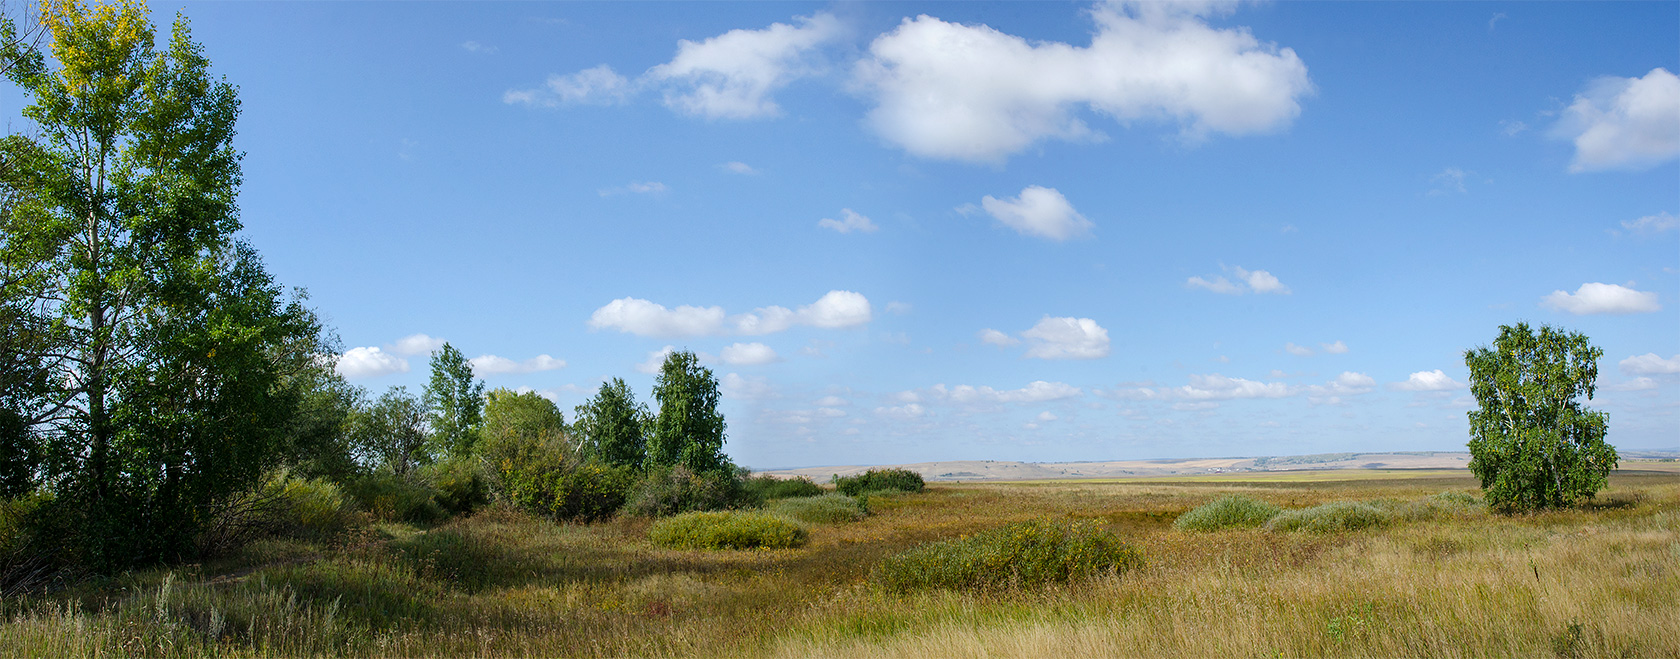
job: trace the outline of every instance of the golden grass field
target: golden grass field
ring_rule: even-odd
[[[623,519],[596,525],[556,525],[499,508],[430,529],[381,524],[333,546],[264,541],[225,561],[88,582],[49,596],[4,601],[0,656],[86,657],[149,656],[475,656],[1056,657],[1110,656],[1273,657],[1680,657],[1680,474],[1673,463],[1629,463],[1592,506],[1512,517],[1476,512],[1355,532],[1312,534],[1252,530],[1193,533],[1171,527],[1177,515],[1221,494],[1240,493],[1292,508],[1339,500],[1414,499],[1445,491],[1475,493],[1477,483],[1464,471],[1284,472],[1127,480],[933,484],[926,493],[871,499],[872,516],[860,522],[812,527],[810,544],[798,550],[678,551],[655,548],[646,538],[646,520]],[[1094,520],[1143,549],[1147,564],[1131,574],[1043,589],[976,594],[937,591],[897,596],[869,584],[870,569],[885,556],[923,543],[1032,518]]]

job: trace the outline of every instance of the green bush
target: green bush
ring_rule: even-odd
[[[860,502],[852,497],[837,493],[829,493],[819,496],[778,499],[765,506],[766,512],[810,524],[829,524],[859,521],[866,517],[866,511]]]
[[[327,540],[338,536],[361,523],[364,518],[358,514],[352,501],[347,497],[339,486],[325,479],[303,479],[283,471],[267,478],[260,490],[260,498],[271,503],[264,506],[262,523],[274,534],[308,540]]]
[[[911,492],[921,492],[925,487],[925,481],[919,473],[901,468],[871,469],[862,474],[844,477],[836,476],[833,480],[836,490],[846,495],[856,496],[870,491],[889,490]]]
[[[970,537],[924,545],[887,558],[875,570],[871,579],[892,592],[931,588],[990,590],[1062,583],[1103,574],[1120,574],[1142,566],[1142,555],[1138,550],[1091,522],[1065,524],[1039,520],[1019,523],[985,531]]]
[[[1266,523],[1265,528],[1270,531],[1295,531],[1318,532],[1350,531],[1383,526],[1390,522],[1390,515],[1376,506],[1366,502],[1332,502],[1306,509],[1288,510],[1280,513]]]
[[[342,488],[361,508],[377,519],[385,521],[403,521],[417,523],[431,523],[446,518],[447,512],[437,500],[438,491],[422,480],[402,477],[386,471],[382,471],[347,481]]]
[[[627,514],[648,517],[661,517],[690,512],[736,508],[752,503],[742,482],[733,472],[721,471],[709,473],[696,473],[682,466],[649,469],[635,486],[624,509]]]
[[[440,507],[451,515],[465,515],[485,506],[490,502],[490,488],[482,466],[477,459],[457,459],[435,464],[425,469],[424,477],[437,492],[435,497]]]
[[[756,501],[764,502],[780,499],[800,497],[813,497],[823,494],[824,490],[805,476],[783,479],[765,473],[745,479],[743,485],[747,495]]]
[[[1180,516],[1175,520],[1174,525],[1178,529],[1194,531],[1212,531],[1236,528],[1255,528],[1261,526],[1283,510],[1278,506],[1241,495],[1227,495],[1202,505]]]
[[[676,549],[719,549],[790,548],[803,546],[809,538],[806,528],[793,521],[762,512],[724,511],[720,512],[692,512],[661,520],[655,523],[649,532],[650,541],[659,546]]]

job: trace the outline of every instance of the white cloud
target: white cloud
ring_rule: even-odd
[[[1637,377],[1635,378],[1618,383],[1607,385],[1603,388],[1613,391],[1642,391],[1656,389],[1661,385],[1654,379],[1649,377]]]
[[[1290,342],[1285,345],[1284,349],[1292,355],[1301,356],[1310,356],[1314,354],[1310,348],[1303,347]]]
[[[841,397],[833,395],[829,395],[816,400],[815,404],[819,406],[832,408],[846,406],[850,405],[850,401]]]
[[[1440,369],[1429,371],[1421,371],[1410,374],[1407,380],[1402,382],[1389,383],[1388,387],[1395,390],[1406,391],[1442,391],[1462,389],[1465,385],[1454,380]]]
[[[599,66],[565,75],[550,75],[542,88],[519,90],[509,90],[503,94],[503,103],[547,107],[556,107],[564,105],[611,105],[623,103],[634,90],[634,83],[604,64]]]
[[[988,195],[982,198],[980,208],[999,222],[1022,234],[1060,241],[1089,236],[1095,225],[1074,209],[1065,197],[1057,189],[1033,185],[1023,189],[1019,196],[1011,199],[998,199]],[[971,214],[975,208],[971,203],[956,209],[965,214]]]
[[[1284,383],[1268,383],[1238,378],[1232,378],[1217,373],[1209,375],[1193,374],[1189,376],[1190,383],[1165,392],[1177,397],[1194,400],[1215,400],[1265,398],[1280,398],[1292,395],[1294,391]]]
[[[1237,266],[1233,266],[1230,271],[1247,283],[1255,293],[1268,293],[1287,294],[1291,292],[1289,288],[1281,283],[1276,277],[1264,270],[1249,271]]]
[[[1216,293],[1236,295],[1243,293],[1243,289],[1222,276],[1215,276],[1211,279],[1205,279],[1199,276],[1192,276],[1186,281],[1186,285],[1192,288],[1202,288]]]
[[[1643,292],[1618,285],[1598,283],[1585,283],[1573,294],[1558,290],[1542,298],[1541,306],[1578,315],[1645,313],[1657,311],[1661,309],[1656,292]]]
[[[838,221],[833,219],[823,218],[818,223],[819,227],[833,230],[840,233],[845,234],[855,231],[866,233],[871,233],[877,230],[878,226],[867,217],[857,213],[850,209],[842,209],[843,220]]]
[[[353,379],[369,378],[398,373],[404,373],[410,370],[408,362],[400,357],[384,352],[378,347],[357,347],[349,350],[339,357],[335,366],[335,371],[346,378]]]
[[[1291,290],[1275,276],[1264,270],[1248,270],[1239,266],[1222,266],[1223,270],[1236,278],[1238,283],[1234,283],[1223,276],[1214,276],[1210,279],[1199,276],[1191,276],[1186,282],[1187,287],[1204,289],[1221,294],[1238,295],[1251,291],[1257,294],[1290,294]]]
[[[633,182],[626,185],[612,188],[604,188],[597,191],[600,196],[605,197],[628,193],[638,194],[659,195],[668,191],[668,187],[664,183],[656,182]]]
[[[1362,373],[1346,371],[1324,385],[1314,385],[1308,388],[1309,394],[1316,397],[1356,395],[1366,393],[1372,390],[1376,385],[1374,378]]]
[[[420,333],[404,337],[391,344],[385,346],[386,351],[395,355],[406,356],[427,355],[443,346],[446,340],[437,338]]]
[[[1320,343],[1321,348],[1328,354],[1343,354],[1347,353],[1349,349],[1343,341],[1339,340],[1331,344]]]
[[[776,23],[762,30],[737,29],[699,42],[679,40],[677,54],[670,62],[652,68],[645,74],[648,80],[667,84],[664,103],[675,110],[708,118],[743,119],[778,115],[781,110],[770,95],[790,82],[818,70],[807,59],[812,50],[841,35],[843,27],[833,15],[819,13],[809,17],[796,18],[798,26]]]
[[[1110,342],[1107,331],[1090,318],[1056,317],[1045,316],[1038,324],[1020,334],[1030,343],[1025,357],[1043,359],[1094,359],[1109,356]]]
[[[981,330],[978,334],[978,338],[982,343],[1004,347],[1010,346],[1020,343],[1019,339],[1014,338],[1006,333],[993,329],[986,328]]]
[[[762,343],[755,342],[751,343],[736,343],[725,347],[721,350],[720,359],[723,363],[731,365],[760,365],[780,361],[780,358],[772,348]]]
[[[544,354],[521,362],[498,356],[486,354],[469,360],[475,374],[482,375],[511,374],[520,374],[555,370],[566,367],[566,361]]]
[[[656,374],[660,372],[664,362],[668,356],[675,352],[675,346],[667,345],[660,349],[650,352],[645,360],[634,367],[638,372],[649,374]]]
[[[1553,130],[1554,136],[1572,141],[1577,149],[1570,168],[1572,172],[1618,169],[1631,170],[1645,169],[1680,156],[1680,78],[1663,68],[1655,68],[1641,78],[1602,77],[1592,82],[1586,90],[1576,96]]]
[[[763,307],[747,313],[730,316],[720,307],[681,306],[671,309],[644,299],[622,298],[611,302],[592,313],[589,324],[593,329],[611,329],[646,336],[682,337],[730,334],[761,335],[783,331],[797,325],[829,329],[855,327],[872,321],[872,309],[866,297],[856,292],[835,290],[829,292],[810,305],[793,310],[778,306]]]
[[[925,408],[921,405],[917,403],[908,403],[902,406],[882,407],[877,407],[874,412],[879,415],[905,420],[910,420],[920,418],[926,414]]]
[[[737,161],[732,161],[719,165],[725,170],[733,173],[747,175],[755,175],[759,173],[756,169],[745,163]]]
[[[1102,138],[1077,117],[1082,106],[1125,123],[1137,120],[1176,120],[1185,138],[1194,141],[1214,132],[1238,135],[1273,131],[1285,127],[1300,113],[1299,98],[1312,90],[1305,66],[1291,49],[1260,43],[1246,28],[1214,29],[1201,20],[1215,7],[1188,3],[1136,3],[1098,6],[1090,12],[1098,27],[1088,48],[1057,42],[1034,42],[984,26],[960,25],[924,15],[905,20],[893,31],[876,38],[854,70],[854,83],[876,103],[865,122],[887,140],[921,157],[997,163],[1043,139],[1085,140]]]
[[[1619,362],[1620,371],[1628,375],[1651,375],[1680,373],[1680,353],[1666,360],[1655,353],[1648,353],[1644,355],[1632,356]]]
[[[901,315],[910,313],[914,309],[911,304],[899,301],[890,301],[885,306],[885,310],[890,313]]]
[[[1656,234],[1675,229],[1680,226],[1680,218],[1665,211],[1659,214],[1644,216],[1637,219],[1620,222],[1623,228],[1640,234]]]
[[[727,373],[720,380],[719,390],[722,397],[733,399],[757,400],[777,397],[776,389],[763,377],[744,377],[734,373]]]
[[[470,40],[460,44],[461,48],[468,52],[478,54],[494,54],[499,51],[497,47],[480,43],[475,41]]]
[[[1057,420],[1059,418],[1054,413],[1047,411],[1043,411],[1035,418],[1040,422],[1048,422]]]
[[[1466,171],[1456,167],[1449,167],[1430,179],[1436,186],[1428,193],[1432,196],[1455,192],[1461,194],[1468,192],[1465,185]]]

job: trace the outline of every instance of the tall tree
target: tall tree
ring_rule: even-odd
[[[428,409],[404,387],[396,386],[390,388],[366,408],[355,415],[354,434],[361,461],[369,467],[376,469],[386,469],[400,477],[407,477],[415,468],[434,463],[433,444],[428,426]]]
[[[472,366],[462,353],[446,342],[442,347],[432,353],[430,380],[424,391],[423,401],[431,411],[431,425],[435,440],[448,455],[460,457],[470,455],[476,443],[479,429],[483,422],[484,384],[474,378]]]
[[[546,435],[562,435],[566,429],[563,414],[553,402],[534,392],[518,392],[506,389],[499,389],[488,392],[484,411],[483,436],[516,436],[526,438],[534,438]]]
[[[1481,346],[1464,354],[1478,408],[1468,412],[1472,459],[1468,467],[1480,479],[1490,505],[1520,509],[1560,507],[1591,496],[1606,485],[1608,472],[1619,462],[1615,449],[1604,441],[1607,430],[1607,414],[1586,408],[1580,399],[1592,400],[1602,349],[1592,346],[1585,335],[1544,326],[1536,333],[1526,323],[1502,327],[1492,347]]]
[[[575,408],[573,429],[586,454],[599,462],[634,468],[641,468],[647,456],[646,429],[652,422],[645,406],[637,403],[633,392],[621,378],[613,378],[610,382],[604,383],[589,401]]]
[[[647,447],[647,464],[651,466],[685,466],[694,472],[704,474],[733,469],[722,449],[725,439],[725,421],[717,408],[720,397],[718,383],[710,369],[700,365],[695,354],[689,350],[668,354],[656,379],[653,396],[660,406]]]

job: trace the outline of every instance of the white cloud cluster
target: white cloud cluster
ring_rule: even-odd
[[[1029,342],[1025,357],[1050,360],[1073,359],[1095,359],[1108,356],[1110,352],[1110,342],[1107,331],[1090,318],[1058,317],[1046,316],[1033,327],[1020,333]]]
[[[1640,234],[1655,234],[1673,230],[1680,226],[1680,219],[1666,211],[1655,215],[1643,216],[1635,220],[1627,220],[1620,223],[1624,229]]]
[[[1312,90],[1305,66],[1293,50],[1258,41],[1246,28],[1214,29],[1202,19],[1215,7],[1196,3],[1101,4],[1090,12],[1098,28],[1087,48],[1056,42],[1034,42],[987,27],[950,23],[925,15],[905,20],[893,31],[876,38],[854,70],[854,84],[876,103],[865,121],[886,140],[922,157],[995,163],[1044,139],[1085,140],[1101,137],[1076,116],[1085,107],[1121,121],[1175,119],[1185,137],[1194,140],[1215,132],[1237,135],[1274,131],[1288,125],[1300,112],[1298,99]]]
[[[641,373],[650,374],[655,374],[659,373],[666,358],[677,350],[675,346],[667,345],[659,349],[649,352],[644,361],[635,365],[634,369]]]
[[[998,330],[988,328],[981,330],[978,334],[979,340],[983,343],[1002,347],[1006,347],[1018,344],[1020,340]]]
[[[401,338],[391,344],[385,346],[386,351],[395,355],[406,356],[428,355],[432,352],[439,349],[447,342],[443,339],[429,336],[422,333],[418,333]]]
[[[475,374],[484,375],[521,374],[557,370],[566,366],[566,361],[544,354],[522,361],[518,361],[494,355],[486,354],[469,360]]]
[[[731,365],[760,365],[780,361],[780,357],[771,347],[759,342],[751,343],[736,343],[725,347],[721,349],[719,358],[723,363]]]
[[[1656,68],[1639,78],[1605,77],[1597,79],[1566,108],[1553,132],[1555,136],[1572,141],[1577,149],[1570,168],[1572,172],[1618,169],[1633,170],[1644,169],[1680,157],[1680,77],[1662,68]]]
[[[1035,381],[1023,388],[1011,390],[998,390],[988,386],[959,385],[948,387],[941,383],[927,390],[933,398],[965,405],[992,405],[1004,403],[1037,403],[1077,397],[1083,392],[1080,388],[1061,382]]]
[[[627,297],[615,300],[594,311],[588,323],[593,329],[611,329],[644,336],[683,337],[732,334],[759,335],[780,332],[797,325],[831,329],[853,327],[868,323],[872,318],[872,309],[866,297],[856,292],[836,290],[826,294],[813,303],[793,310],[778,306],[763,307],[747,313],[730,316],[720,307],[679,306],[674,309],[643,299]]]
[[[1033,185],[1023,189],[1019,196],[1011,199],[999,199],[988,195],[983,197],[979,208],[999,222],[1021,234],[1059,241],[1090,236],[1094,224],[1075,210],[1065,197],[1056,189]],[[967,204],[956,209],[965,215],[973,213],[977,208],[972,204]]]
[[[1572,294],[1560,289],[1542,298],[1540,306],[1577,315],[1647,313],[1661,310],[1656,292],[1644,292],[1615,284],[1585,283]]]
[[[844,234],[856,231],[864,233],[871,233],[878,230],[878,226],[867,217],[857,213],[847,207],[841,211],[843,220],[825,218],[819,220],[818,227],[825,228]]]
[[[1390,383],[1388,387],[1393,390],[1421,392],[1436,391],[1445,391],[1465,388],[1465,384],[1456,381],[1439,369],[1429,371],[1422,371],[1411,373],[1406,381]]]
[[[349,350],[339,357],[334,367],[336,372],[348,379],[362,379],[407,372],[411,369],[406,359],[383,351],[378,347],[357,347]]]
[[[719,390],[722,397],[731,399],[752,400],[759,400],[779,397],[778,390],[763,377],[745,377],[735,373],[727,373],[720,379]]]
[[[1349,349],[1343,341],[1339,340],[1335,342],[1327,344],[1325,343],[1320,343],[1321,348],[1328,354],[1343,354],[1347,353]]]
[[[1297,345],[1291,342],[1287,342],[1285,345],[1284,350],[1292,355],[1301,356],[1311,356],[1314,354],[1313,350],[1307,347]]]
[[[594,105],[611,105],[623,103],[634,90],[634,83],[616,72],[608,65],[604,64],[570,74],[549,76],[543,88],[505,91],[503,97],[503,103],[552,107],[581,104]]]
[[[1275,276],[1264,270],[1248,270],[1238,266],[1224,266],[1224,271],[1234,276],[1238,282],[1233,282],[1222,275],[1209,278],[1194,275],[1186,280],[1186,285],[1192,288],[1200,288],[1221,294],[1238,295],[1248,292],[1259,294],[1290,294],[1291,290]]]
[[[1376,385],[1375,379],[1366,374],[1348,371],[1342,373],[1332,380],[1323,385],[1312,385],[1306,388],[1309,402],[1316,404],[1341,404],[1343,396],[1359,395],[1370,392]]]
[[[1264,398],[1279,398],[1288,397],[1296,392],[1286,383],[1276,382],[1269,383],[1239,378],[1232,378],[1216,373],[1209,375],[1193,374],[1189,376],[1190,383],[1167,391],[1172,396],[1193,400],[1218,400]]]
[[[1660,375],[1680,373],[1680,353],[1666,360],[1655,353],[1648,353],[1644,355],[1632,356],[1618,363],[1620,370],[1626,375]]]

